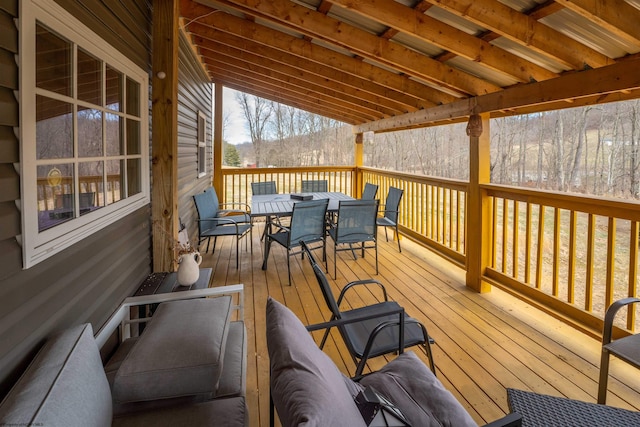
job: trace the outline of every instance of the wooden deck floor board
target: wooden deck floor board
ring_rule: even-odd
[[[336,297],[343,286],[353,280],[372,278],[385,284],[390,298],[399,302],[411,316],[424,323],[436,343],[432,347],[439,378],[480,425],[498,418],[508,411],[505,388],[511,387],[591,402],[595,402],[601,343],[499,290],[480,295],[466,288],[462,270],[416,244],[403,238],[403,252],[399,254],[396,242],[379,240],[379,274],[375,275],[374,251],[367,251],[365,258],[354,260],[349,252],[338,253],[338,278],[333,280],[333,242],[329,239],[327,247],[330,284]],[[253,255],[242,244],[239,268],[235,266],[235,240],[219,239],[215,254],[204,254],[203,267],[213,267],[212,286],[245,283],[245,319],[248,337],[247,401],[252,426],[267,426],[269,410],[269,365],[265,333],[265,306],[268,295],[284,303],[307,325],[328,320],[329,313],[308,261],[297,256],[291,258],[292,286],[288,285],[285,249],[273,244],[267,270],[261,270],[263,251],[261,239],[262,228],[260,224],[254,230]],[[640,372],[612,358],[608,404],[640,411]],[[332,331],[324,349],[344,374],[353,375],[355,367],[337,331]],[[382,293],[362,287],[349,295],[342,308],[355,307],[379,301]],[[375,359],[368,364],[369,369],[378,369],[394,356]],[[418,355],[426,364],[428,360],[423,350],[416,350]],[[319,345],[322,333],[313,333],[314,338]],[[321,260],[321,251],[315,251],[316,259]]]

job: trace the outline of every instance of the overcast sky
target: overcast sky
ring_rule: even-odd
[[[225,115],[229,112],[230,121],[224,132],[223,139],[228,142],[235,145],[245,142],[250,142],[250,137],[246,129],[245,122],[241,108],[235,98],[236,91],[225,87],[223,90],[223,109]]]

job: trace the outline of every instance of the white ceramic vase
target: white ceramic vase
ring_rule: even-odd
[[[178,284],[182,286],[191,286],[199,279],[199,266],[202,262],[202,258],[199,252],[189,253],[180,255],[178,260],[179,266],[178,264],[177,278]]]

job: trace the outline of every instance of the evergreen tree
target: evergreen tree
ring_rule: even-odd
[[[241,165],[240,155],[239,155],[238,151],[234,145],[225,142],[224,153],[224,162],[223,160],[224,165],[229,166],[236,167],[240,167]]]

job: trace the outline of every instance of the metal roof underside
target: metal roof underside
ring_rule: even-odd
[[[557,79],[571,86],[570,76],[627,63],[624,73],[640,72],[640,0],[567,0],[563,1],[499,0],[295,0],[181,0],[181,25],[195,47],[212,82],[358,126],[379,122],[389,123],[384,129],[418,126],[410,121],[394,124],[393,119],[435,107],[460,104],[460,100],[470,99],[469,105],[485,96],[524,86],[554,88],[545,82]],[[526,98],[521,105],[512,100],[502,108],[493,100],[491,115],[498,116],[562,107],[560,101],[543,107]],[[602,92],[586,93],[584,88],[576,88],[576,98],[587,95],[583,103],[640,97],[640,88],[629,82],[632,87],[616,88],[616,96],[603,99]],[[599,74],[597,78],[616,80],[616,75]],[[570,107],[576,100],[567,95],[563,103]]]

